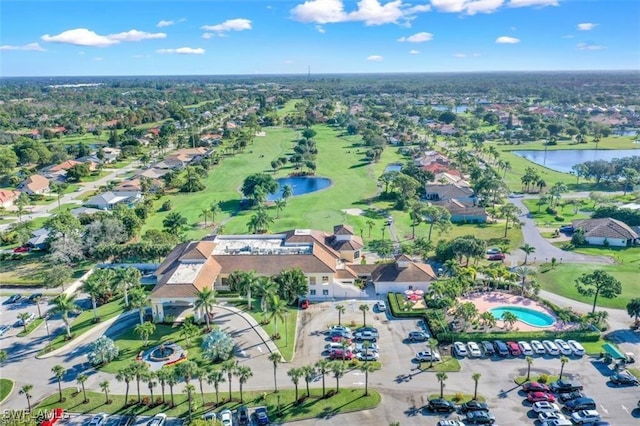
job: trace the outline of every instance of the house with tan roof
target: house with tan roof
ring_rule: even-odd
[[[352,261],[359,259],[363,245],[361,238],[353,234],[351,227],[344,225],[337,225],[332,234],[316,230],[298,229],[276,234],[240,235],[218,235],[209,237],[204,240],[182,243],[173,250],[155,272],[157,283],[150,296],[153,307],[154,320],[163,321],[165,308],[194,306],[198,291],[206,288],[229,290],[228,276],[235,271],[254,271],[257,276],[274,276],[287,269],[298,268],[306,275],[309,286],[308,294],[299,296],[314,300],[326,300],[339,297],[363,297],[363,291],[355,284],[360,276],[359,265]],[[431,270],[427,265],[420,265],[419,270]],[[409,272],[400,276],[410,281]],[[203,312],[195,312],[196,319],[200,318]],[[411,261],[411,271],[416,270]],[[392,276],[380,274],[386,278]]]
[[[15,201],[16,201],[20,194],[20,191],[8,190],[0,189],[0,207],[8,208],[13,206]]]
[[[26,193],[30,195],[40,194],[44,194],[49,193],[50,189],[50,180],[43,176],[38,174],[34,174],[23,181],[18,187],[19,190]]]
[[[640,238],[637,232],[623,222],[612,218],[600,218],[596,219],[592,219],[574,220],[572,223],[575,229],[583,231],[586,242],[591,245],[625,247],[633,246],[640,243]]]
[[[406,290],[421,290],[425,292],[428,290],[430,283],[436,279],[436,275],[430,265],[416,262],[406,255],[401,255],[396,258],[394,262],[379,265],[371,274],[371,280],[374,284],[375,288],[377,294],[385,294],[391,292],[402,292]]]

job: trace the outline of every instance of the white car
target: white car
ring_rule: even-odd
[[[340,325],[337,325],[330,327],[329,331],[332,332],[334,332],[351,333],[351,332],[350,328],[345,326]]]
[[[547,354],[556,356],[560,354],[559,348],[556,345],[553,341],[548,340],[544,340],[542,343],[545,349]]]
[[[376,352],[369,352],[367,353],[363,352],[359,352],[356,357],[360,361],[377,361],[380,355]]]
[[[568,419],[555,419],[541,423],[541,426],[571,426],[574,424]]]
[[[560,412],[561,410],[559,406],[557,404],[546,401],[541,401],[533,403],[532,407],[533,411],[537,413]]]
[[[149,421],[148,426],[164,426],[167,417],[166,414],[162,413],[158,413]]]
[[[577,412],[576,412],[571,415],[571,420],[576,424],[594,423],[601,420],[599,413],[595,410],[582,410]]]
[[[386,311],[386,305],[384,301],[380,300],[378,302],[377,300],[376,306],[380,313]]]
[[[28,325],[29,324],[36,319],[36,314],[32,312],[30,312],[27,318],[23,320],[22,317],[21,319],[20,317],[18,322],[20,326]]]
[[[566,420],[565,416],[559,412],[540,412],[538,416],[540,423],[544,424],[545,422],[549,422],[553,420]]]
[[[356,353],[365,352],[379,352],[379,346],[375,343],[369,343],[369,347],[367,348],[366,349],[364,343],[357,343],[352,351]]]
[[[467,348],[465,344],[461,342],[454,342],[453,349],[456,356],[463,357],[468,356],[469,353]]]
[[[543,345],[540,341],[536,340],[531,340],[530,344],[533,350],[536,355],[545,355],[546,351]]]
[[[107,417],[108,417],[106,413],[101,412],[96,414],[90,419],[89,426],[102,426],[106,423]]]
[[[469,355],[469,357],[478,357],[478,358],[482,356],[482,352],[481,352],[480,348],[476,342],[468,342],[467,344]]]
[[[230,410],[226,409],[219,414],[220,420],[223,426],[232,426],[233,422],[232,417],[233,419],[232,413]]]
[[[578,356],[582,356],[585,354],[585,350],[583,346],[578,342],[574,340],[568,340],[567,343],[571,348],[573,352],[574,355]]]
[[[569,356],[573,355],[573,351],[571,347],[569,346],[567,342],[561,339],[555,339],[554,342],[562,355]]]
[[[324,348],[325,350],[330,352],[330,351],[339,349],[351,349],[351,345],[347,345],[346,348],[345,347],[342,343],[338,342],[333,342],[326,344]]]
[[[441,359],[440,354],[437,352],[433,352],[433,354],[430,350],[426,349],[428,350],[418,352],[416,353],[415,358],[417,361],[421,362],[440,361]]]
[[[532,356],[534,355],[534,351],[532,347],[528,342],[524,341],[519,341],[518,344],[523,355],[528,356]]]

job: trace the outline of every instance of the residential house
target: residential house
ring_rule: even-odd
[[[15,202],[21,193],[19,191],[0,189],[0,207],[8,208],[13,206]]]
[[[50,180],[43,176],[38,174],[35,174],[30,176],[21,183],[18,187],[19,190],[26,193],[30,195],[45,194],[49,193],[50,189]]]
[[[596,219],[590,219],[574,220],[572,223],[576,230],[581,229],[584,233],[584,237],[588,244],[593,245],[605,246],[626,247],[632,246],[640,243],[640,239],[638,233],[625,223],[612,218],[600,218]]]
[[[406,290],[420,290],[427,292],[432,281],[436,280],[436,275],[430,265],[416,262],[406,255],[399,255],[393,263],[380,264],[371,274],[371,281],[374,283],[376,294],[385,294],[391,292],[402,292]]]
[[[105,147],[106,148],[102,148],[103,160],[102,158],[103,163],[108,164],[110,164],[116,162],[119,157],[121,153],[121,150],[117,148]]]
[[[470,183],[459,176],[447,173],[439,173],[434,176],[434,180],[426,183],[425,186],[426,199],[430,201],[445,201],[455,199],[466,205],[475,205],[477,200]]]
[[[26,246],[33,250],[44,250],[48,249],[48,239],[51,231],[45,228],[41,228],[32,232],[32,236],[25,245]]]
[[[170,168],[158,168],[154,166],[154,167],[148,169],[140,172],[135,176],[139,178],[144,177],[152,179],[158,179],[163,176],[171,172]]]
[[[471,205],[471,206],[466,205],[454,198],[449,200],[433,202],[432,204],[445,208],[451,214],[451,222],[456,223],[486,223],[488,219],[488,214],[485,208]]]
[[[142,199],[142,194],[138,191],[109,191],[96,195],[92,197],[83,204],[87,207],[92,207],[103,210],[112,210],[117,204],[126,204],[130,206],[136,203]]]
[[[130,179],[124,180],[117,185],[114,189],[114,191],[142,191],[143,187],[141,178],[134,178]],[[149,179],[150,186],[149,188],[149,192],[155,192],[159,190],[163,187],[163,182],[158,179]]]

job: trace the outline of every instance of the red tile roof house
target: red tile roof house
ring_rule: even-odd
[[[0,188],[0,207],[8,208],[13,206],[15,201],[18,197],[20,195],[20,191],[8,190],[1,190]]]
[[[46,177],[36,174],[29,177],[22,182],[18,187],[18,189],[30,195],[41,194],[45,194],[50,192],[50,181]]]
[[[182,243],[173,250],[155,272],[157,283],[150,295],[155,321],[163,321],[166,308],[188,309],[196,300],[197,292],[209,287],[218,290],[229,289],[227,278],[234,270],[255,271],[257,276],[275,276],[285,269],[300,268],[308,279],[309,291],[304,297],[313,300],[362,297],[364,293],[355,283],[360,276],[358,264],[352,263],[347,259],[359,259],[363,245],[360,237],[354,235],[350,226],[337,225],[332,234],[317,230],[299,229],[277,234],[243,235],[220,235],[208,237],[204,240]],[[377,275],[391,281],[394,276],[403,281],[400,285],[404,291],[407,287],[405,281],[420,278],[421,282],[414,285],[426,288],[435,275],[428,265],[415,266],[412,261],[408,273],[381,272]],[[386,271],[389,267],[386,263],[375,268],[372,277],[379,267]],[[204,312],[194,312],[196,319],[200,319]],[[385,292],[386,281],[380,285],[380,292]],[[404,271],[405,263],[397,266]],[[394,292],[396,287],[390,287]]]

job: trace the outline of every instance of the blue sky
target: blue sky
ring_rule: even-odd
[[[54,1],[2,0],[0,7],[0,76],[15,76],[257,74],[305,74],[309,65],[313,73],[432,72],[535,70],[640,70],[640,0],[306,0],[295,1],[263,0],[204,0],[192,1],[146,0],[130,1],[112,0]]]

